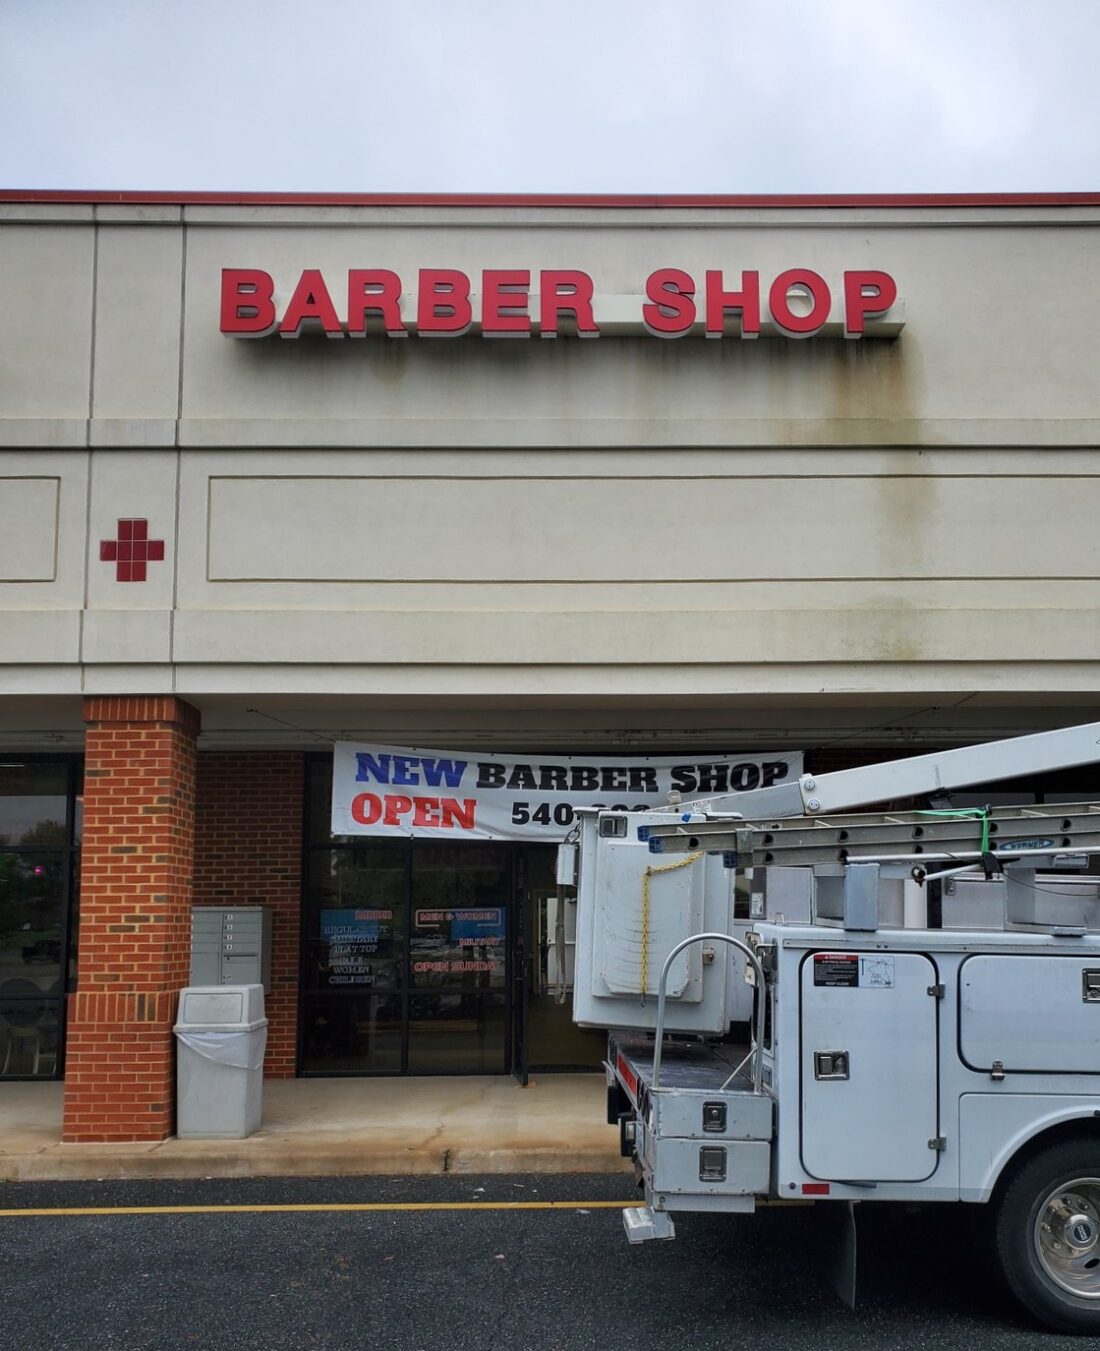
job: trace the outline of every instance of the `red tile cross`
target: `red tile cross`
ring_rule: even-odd
[[[118,530],[117,539],[100,541],[100,560],[116,562],[116,580],[120,582],[144,582],[147,578],[147,561],[164,561],[164,540],[149,540],[147,519],[127,518],[118,520]]]

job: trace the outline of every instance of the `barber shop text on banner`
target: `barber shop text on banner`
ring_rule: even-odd
[[[334,748],[331,828],[334,834],[452,839],[560,841],[574,823],[579,807],[598,807],[642,811],[664,807],[674,791],[685,802],[786,782],[802,774],[802,754],[797,752],[758,753],[720,757],[549,756],[507,757],[480,752],[432,750],[340,742]]]

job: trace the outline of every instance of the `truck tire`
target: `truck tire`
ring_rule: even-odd
[[[1033,1315],[1048,1326],[1064,1332],[1100,1334],[1100,1138],[1078,1137],[1052,1144],[1019,1165],[1007,1181],[993,1207],[994,1247],[1000,1270],[1011,1294]]]
[[[607,1092],[607,1121],[609,1125],[618,1125],[623,1114],[633,1112],[633,1106],[622,1087],[615,1081],[608,1085]]]

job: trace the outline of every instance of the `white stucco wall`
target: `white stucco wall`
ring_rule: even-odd
[[[1080,206],[779,210],[0,205],[0,695],[0,727],[25,726],[35,699],[95,692],[178,692],[235,727],[249,701],[327,724],[415,729],[441,720],[386,709],[473,708],[471,727],[508,727],[507,707],[577,709],[577,727],[607,709],[606,729],[661,725],[655,709],[682,709],[669,731],[683,736],[729,708],[774,744],[840,708],[863,726],[883,711],[966,700],[974,729],[1091,716],[1100,674],[1100,477],[1099,208]],[[837,288],[844,269],[881,268],[897,279],[905,326],[897,341],[606,338],[543,340],[231,340],[218,331],[220,269],[258,266],[273,274],[283,303],[304,267],[321,267],[338,304],[349,267],[391,267],[413,288],[418,267],[583,268],[603,294],[638,297],[654,268],[723,269],[732,288],[743,269],[815,268]],[[124,517],[143,517],[166,550],[143,583],[120,583],[98,549]]]

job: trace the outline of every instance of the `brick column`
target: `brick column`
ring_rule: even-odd
[[[301,752],[263,751],[251,752],[204,753],[199,759],[196,817],[195,904],[221,906],[263,905],[272,909],[272,980],[264,1008],[269,1021],[264,1077],[287,1078],[295,1075],[298,1007],[304,759]]]
[[[94,697],[85,700],[86,747],[77,992],[69,1001],[63,1138],[68,1141],[131,1141],[164,1139],[174,1130],[175,1083],[173,1034],[179,989],[186,984],[189,967],[189,918],[193,881],[197,711],[176,697]]]

